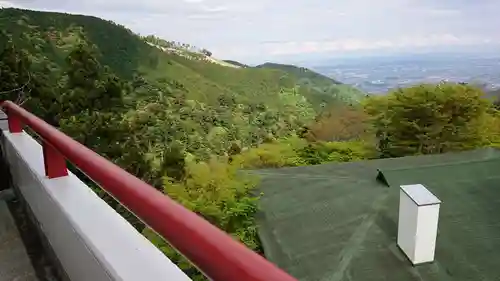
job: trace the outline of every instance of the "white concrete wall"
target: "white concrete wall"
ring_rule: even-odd
[[[65,271],[70,279],[76,281],[98,281],[102,280],[145,281],[163,280],[186,281],[190,279],[124,219],[103,201],[87,186],[72,173],[65,177],[53,179],[45,177],[41,145],[24,132],[11,135],[7,130],[3,130],[2,142],[5,156],[9,164],[15,187],[19,190],[29,205],[41,228]]]

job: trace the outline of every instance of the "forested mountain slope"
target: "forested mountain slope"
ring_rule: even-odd
[[[255,67],[265,69],[273,69],[283,71],[289,74],[301,87],[301,91],[302,95],[306,96],[313,105],[320,105],[327,106],[338,102],[351,104],[355,104],[362,100],[367,95],[364,92],[349,85],[344,84],[334,79],[321,74],[307,68],[291,65],[272,63],[269,62]]]
[[[292,71],[265,67],[228,67],[205,60],[166,51],[153,45],[124,27],[95,17],[13,9],[0,9],[0,100],[7,99],[13,100],[79,141],[167,194],[239,239],[254,250],[261,251],[253,216],[257,210],[255,197],[248,195],[256,183],[236,175],[236,169],[317,163],[294,156],[295,144],[305,149],[307,142],[297,137],[326,106],[358,102],[360,95],[342,96],[323,90],[330,82],[314,80],[312,86],[301,83],[301,76]],[[148,237],[185,270],[193,270],[182,258],[148,232]],[[99,193],[137,228],[142,231],[144,226],[119,205],[96,188]],[[344,147],[328,146],[329,152],[339,149],[346,151]],[[308,160],[311,152],[307,150],[303,153]],[[355,148],[364,151],[362,143]],[[335,86],[350,87],[331,82]]]
[[[167,79],[175,81],[186,88],[189,97],[198,100],[202,97],[216,100],[219,95],[229,90],[234,96],[254,99],[254,95],[268,96],[263,100],[259,98],[258,102],[265,102],[274,100],[265,92],[271,92],[275,94],[282,88],[291,88],[301,83],[303,76],[297,75],[292,68],[288,69],[235,69],[229,68],[202,60],[190,59],[173,54],[163,53],[158,49],[145,43],[143,39],[124,27],[96,17],[13,9],[2,9],[0,13],[0,29],[9,32],[16,44],[32,51],[41,53],[49,60],[60,65],[69,50],[79,42],[77,34],[84,33],[88,42],[95,46],[99,62],[103,65],[110,67],[112,71],[122,78],[130,79],[139,71],[146,75],[150,75],[155,79]],[[317,79],[311,79],[312,86],[324,88],[328,86],[328,78],[323,80]],[[317,106],[318,99],[307,100]],[[337,84],[336,80],[331,80],[329,84]],[[310,90],[303,92],[308,98]],[[359,98],[354,96],[354,101]]]
[[[40,52],[48,59],[59,64],[63,63],[65,55],[71,48],[77,44],[79,39],[76,35],[79,31],[83,31],[90,42],[96,46],[101,64],[109,66],[115,73],[125,78],[131,78],[135,71],[151,52],[153,48],[144,43],[140,38],[124,27],[102,19],[91,16],[75,15],[47,12],[42,12],[7,8],[0,10],[0,29],[11,35],[17,45],[27,49],[32,52]]]
[[[181,139],[182,145],[195,154],[199,152],[205,156],[213,152],[224,153],[236,140],[243,146],[255,145],[267,139],[278,138],[292,133],[308,123],[324,108],[335,102],[350,103],[358,101],[361,95],[355,90],[326,77],[308,72],[308,77],[313,77],[307,85],[303,83],[304,75],[298,75],[294,67],[279,69],[275,67],[257,67],[237,68],[227,67],[204,60],[194,59],[164,51],[148,44],[139,36],[122,26],[95,17],[14,9],[1,9],[0,14],[0,29],[6,32],[14,44],[28,53],[32,61],[30,65],[31,70],[49,71],[51,77],[44,78],[51,88],[58,88],[62,83],[57,77],[63,75],[67,65],[66,58],[71,51],[81,45],[86,45],[104,71],[117,75],[127,86],[123,96],[128,108],[136,108],[151,103],[167,103],[169,118],[180,118],[175,132],[181,136],[170,136],[169,142]],[[217,144],[218,148],[209,147],[207,137],[215,137],[223,144]],[[196,135],[198,145],[190,145],[186,135]]]
[[[311,82],[319,86],[328,86],[333,83],[338,85],[342,83],[334,79],[313,71],[309,69],[304,67],[300,67],[292,65],[282,64],[268,62],[255,67],[260,68],[268,68],[281,70],[292,74],[302,79],[307,78],[311,80]]]

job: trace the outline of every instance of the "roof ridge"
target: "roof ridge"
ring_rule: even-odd
[[[399,168],[377,168],[378,173],[384,171],[382,170],[391,171],[397,171],[408,170],[416,168],[440,167],[443,166],[451,166],[463,164],[468,163],[489,162],[497,161],[500,160],[500,156],[497,156],[493,158],[482,159],[466,160],[462,160],[450,162],[443,162],[432,164],[425,164],[419,165],[419,164],[412,166],[407,166]]]

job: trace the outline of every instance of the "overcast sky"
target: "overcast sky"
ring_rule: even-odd
[[[277,58],[284,55],[293,56],[303,56],[326,53],[345,54],[362,51],[374,53],[407,50],[431,49],[481,48],[485,46],[500,46],[500,0],[279,0],[96,0],[16,0],[4,1],[0,0],[0,6],[11,6],[42,10],[61,11],[99,16],[120,23],[141,34],[154,34],[168,40],[180,41],[207,48],[219,57],[249,60],[258,58],[262,60]]]

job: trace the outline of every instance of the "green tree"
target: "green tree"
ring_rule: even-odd
[[[67,64],[62,91],[63,95],[59,96],[57,112],[59,116],[58,122],[61,130],[93,150],[120,165],[137,176],[148,179],[150,168],[149,164],[145,161],[143,151],[139,149],[130,149],[130,133],[127,122],[123,122],[123,106],[122,93],[125,87],[124,83],[107,69],[99,64],[91,46],[80,44],[70,52],[66,60]],[[115,200],[77,170],[73,169],[90,186],[111,206],[140,231],[145,225]]]
[[[425,84],[394,91],[383,97],[373,97],[366,102],[366,110],[372,117],[376,135],[378,139],[378,148],[383,156],[395,157],[418,154],[428,154],[467,149],[484,144],[484,136],[482,135],[481,124],[486,116],[491,105],[487,100],[483,99],[483,92],[479,89],[469,85],[449,83],[440,83],[436,85]]]
[[[165,178],[164,190],[166,194],[192,211],[198,214],[216,226],[228,233],[254,251],[261,253],[262,249],[258,237],[254,216],[257,211],[257,202],[258,198],[249,194],[256,184],[256,178],[248,176],[238,175],[236,166],[229,165],[222,159],[213,158],[206,162],[187,161],[186,166],[186,177],[181,181],[172,181],[170,177]],[[174,262],[194,280],[207,280],[188,260],[150,229],[146,228],[142,233],[148,238]]]
[[[85,110],[90,109],[96,111],[111,111],[122,106],[122,94],[123,84],[116,76],[110,73],[108,68],[103,68],[98,61],[92,47],[82,43],[71,51],[66,60],[67,63],[65,93],[61,96],[60,101],[64,117],[76,115]]]
[[[57,110],[57,104],[53,101],[58,97],[59,89],[58,85],[54,85],[52,73],[57,72],[49,61],[45,60],[39,56],[32,56],[27,50],[15,45],[9,36],[1,31],[0,36],[3,44],[0,48],[0,100],[11,100],[30,109],[35,114],[41,117],[51,124],[57,126],[57,122],[55,117]]]
[[[0,100],[11,100],[21,102],[20,98],[24,100],[23,95],[31,90],[31,84],[30,61],[26,51],[16,47],[12,40],[3,32],[1,34],[2,39],[6,40],[1,47],[0,60],[0,77],[1,81],[0,86]]]
[[[169,177],[177,181],[183,180],[185,176],[185,156],[182,149],[179,145],[174,143],[165,149],[163,156],[161,169],[160,173],[165,174]]]

